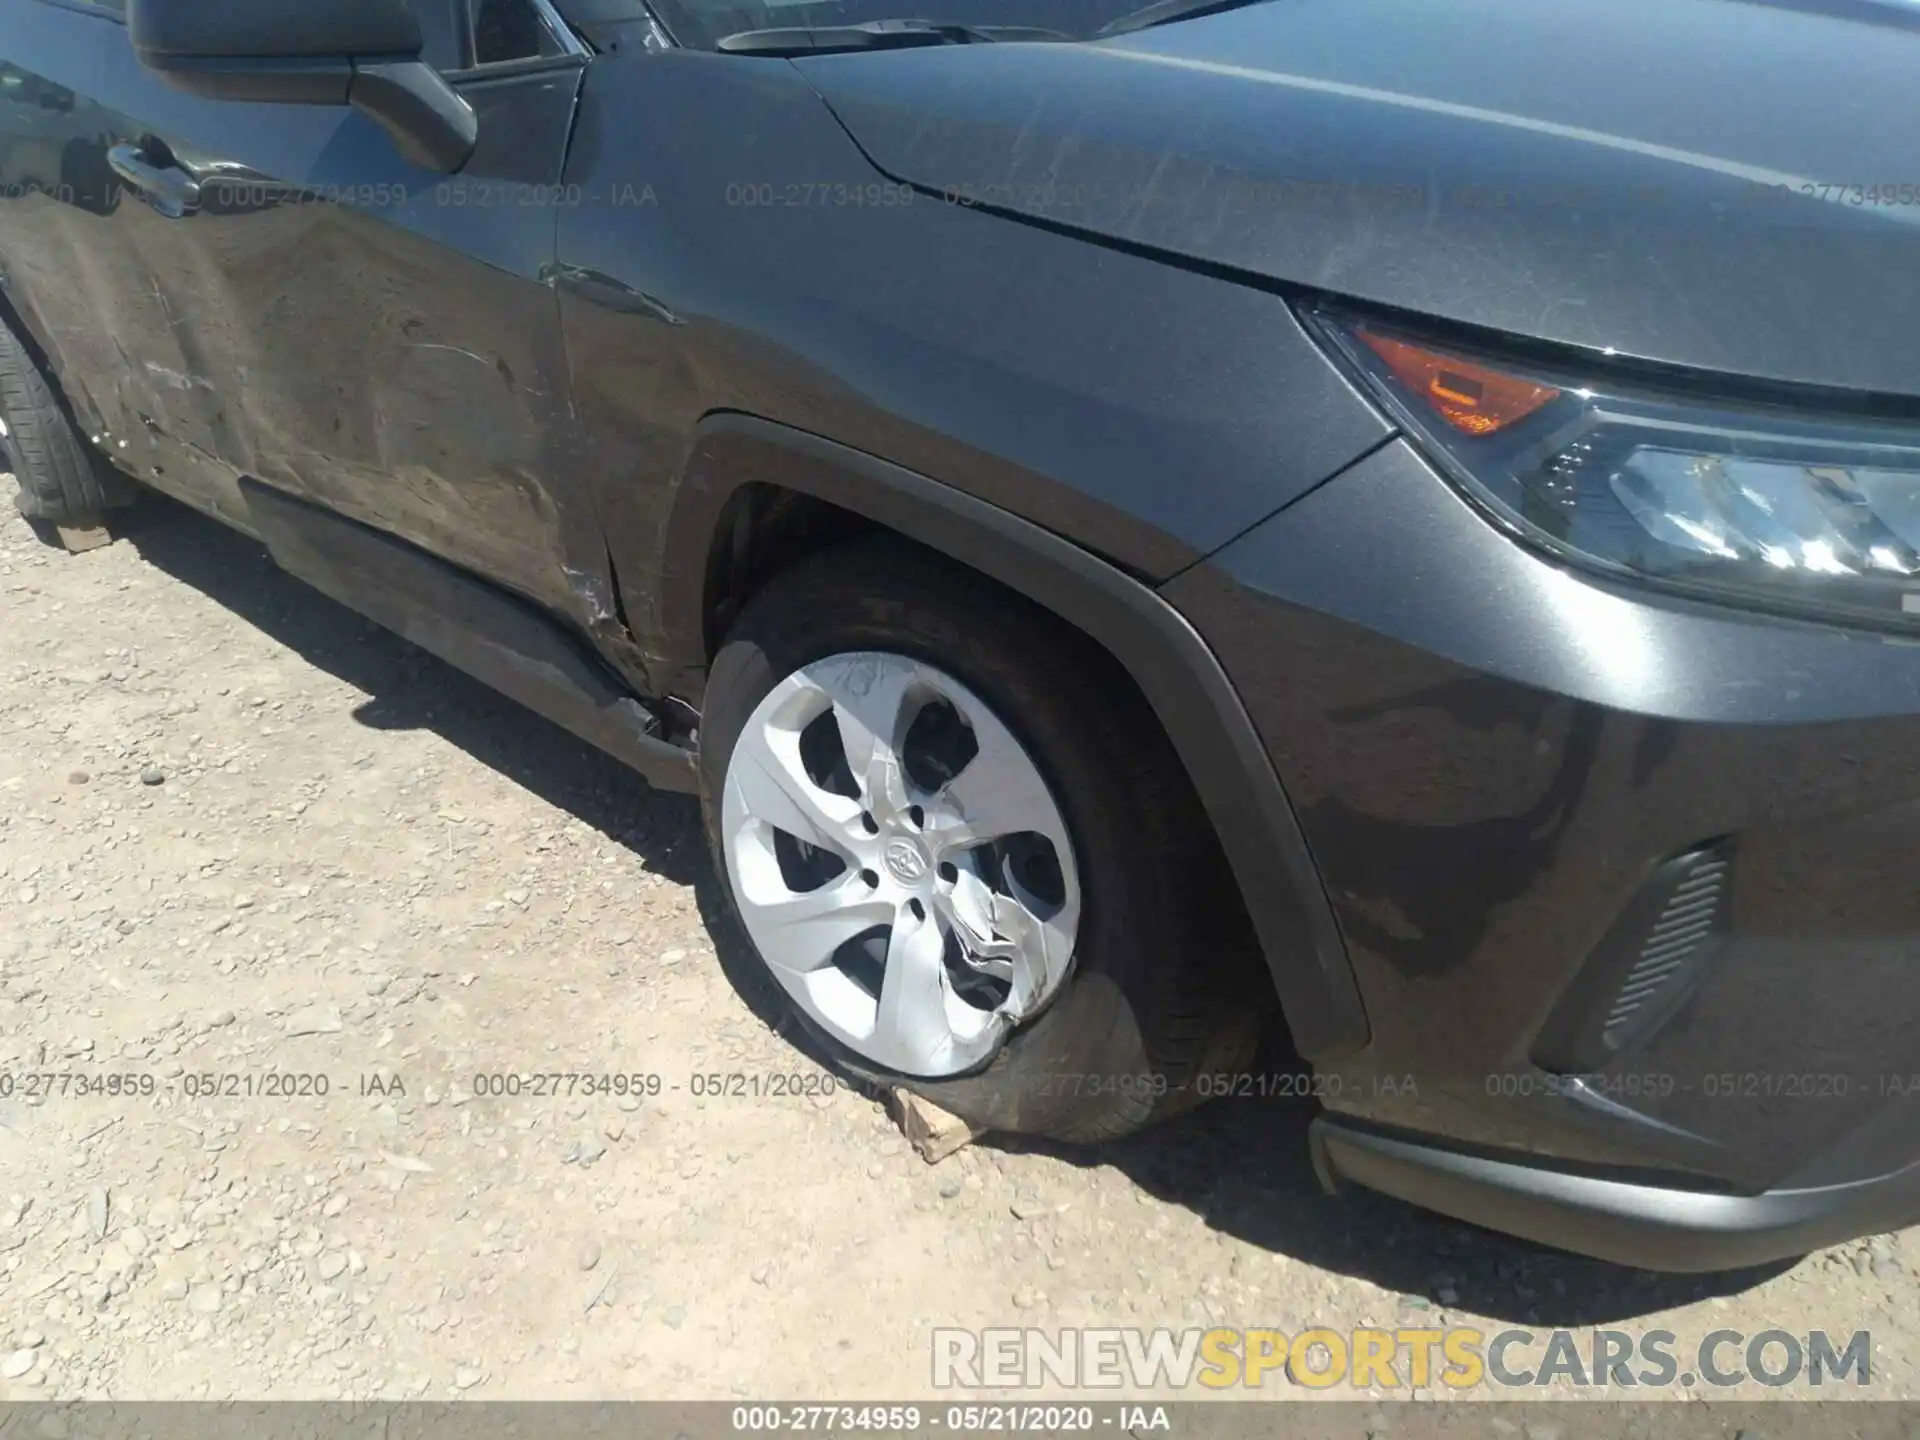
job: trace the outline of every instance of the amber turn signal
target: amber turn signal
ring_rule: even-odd
[[[1359,327],[1357,336],[1378,355],[1396,379],[1457,430],[1476,436],[1490,435],[1531,415],[1561,395],[1559,390],[1506,374],[1469,361],[1430,350]]]

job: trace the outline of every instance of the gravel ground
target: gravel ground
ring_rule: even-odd
[[[714,895],[691,802],[655,794],[609,760],[281,574],[254,544],[164,500],[148,499],[109,548],[74,558],[41,543],[23,523],[0,523],[0,1070],[17,1081],[0,1100],[0,1380],[8,1397],[901,1397],[930,1395],[933,1326],[1436,1324],[1667,1327],[1688,1346],[1715,1329],[1873,1332],[1875,1397],[1914,1396],[1915,1247],[1888,1236],[1754,1274],[1675,1280],[1546,1253],[1372,1197],[1321,1198],[1305,1161],[1303,1108],[1222,1102],[1141,1138],[1089,1154],[989,1140],[933,1168],[913,1156],[876,1102],[858,1093],[699,1097],[695,1075],[815,1076],[815,1062],[765,1022],[766,1001],[708,925]],[[549,1071],[661,1076],[659,1094],[474,1097],[475,1075]],[[17,1080],[28,1072],[123,1079],[136,1094],[26,1096]]]

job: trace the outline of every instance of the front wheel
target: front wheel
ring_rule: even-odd
[[[702,723],[701,768],[709,843],[740,927],[788,1005],[849,1071],[883,1083],[904,1084],[979,1125],[1078,1140],[1119,1136],[1193,1101],[1197,1072],[1230,1067],[1252,1049],[1268,991],[1216,844],[1165,738],[1114,663],[1061,623],[974,573],[902,547],[867,542],[814,556],[774,580],[750,602],[713,664]]]
[[[130,503],[136,491],[131,483],[85,442],[52,384],[24,342],[0,318],[0,471],[11,465],[17,484],[16,507],[26,518],[58,524],[95,522],[104,510]]]

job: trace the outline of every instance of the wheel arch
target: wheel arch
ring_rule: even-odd
[[[70,388],[42,316],[34,307],[31,296],[22,293],[15,282],[6,254],[0,251],[0,325],[5,325],[20,342],[77,434],[88,444],[95,427],[94,419],[74,399],[76,389]],[[96,454],[112,467],[113,459],[103,449]],[[82,399],[87,399],[84,387],[77,387]]]
[[[21,342],[50,385],[64,396],[64,389],[40,330],[36,324],[30,323],[23,298],[14,291],[6,255],[0,251],[0,320]]]
[[[837,523],[816,507],[798,507],[805,525],[885,528],[968,566],[1044,607],[1107,652],[1134,681],[1170,739],[1213,825],[1243,895],[1297,1051],[1307,1060],[1326,1061],[1361,1049],[1370,1037],[1365,1012],[1336,920],[1283,786],[1240,698],[1209,647],[1179,613],[1150,587],[1050,531],[936,480],[815,435],[748,415],[724,411],[707,416],[696,429],[666,524],[654,648],[666,674],[701,675],[717,641],[716,583],[737,540],[741,497],[753,486],[804,496],[855,519]],[[1287,883],[1272,884],[1276,860]]]

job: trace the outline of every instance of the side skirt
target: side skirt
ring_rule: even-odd
[[[516,596],[397,539],[250,479],[239,482],[254,529],[280,567],[342,604],[512,698],[632,767],[658,789],[685,793],[698,788],[693,752],[660,736],[660,721],[572,632]]]

